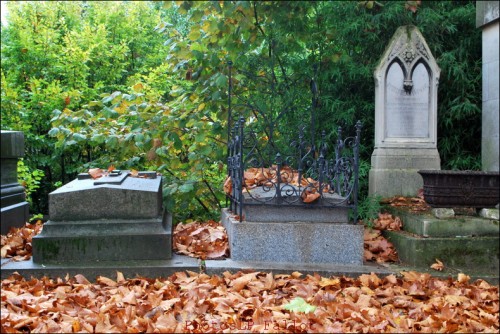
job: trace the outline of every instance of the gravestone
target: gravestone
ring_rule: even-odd
[[[17,167],[18,159],[24,156],[24,133],[17,131],[6,131],[2,130],[1,133],[1,234],[6,235],[11,227],[22,227],[29,220],[29,205],[25,198],[25,189],[17,182]]]
[[[476,1],[476,26],[482,30],[482,142],[481,146],[482,166],[482,171],[499,171],[499,151],[500,130],[499,119],[499,92],[500,88],[499,79],[499,38],[500,32],[499,5],[499,1]]]
[[[369,195],[377,194],[383,197],[389,197],[398,195],[407,196],[415,196],[418,189],[422,188],[423,182],[417,171],[422,169],[431,170],[440,170],[440,158],[437,149],[437,96],[440,70],[422,35],[415,26],[401,26],[395,33],[378,64],[374,72],[375,86],[375,147],[371,161],[371,169],[369,175]]]
[[[227,232],[231,253],[231,260],[236,261],[247,261],[302,264],[330,264],[359,266],[363,265],[363,225],[349,223],[349,210],[345,207],[319,207],[324,199],[320,199],[316,202],[308,206],[292,205],[277,205],[272,191],[268,192],[258,188],[252,189],[252,197],[244,193],[243,219],[241,222],[229,209],[223,209],[221,221]],[[256,197],[267,202],[262,204],[255,200]],[[336,197],[328,194],[324,197]]]
[[[49,194],[49,212],[50,220],[44,224],[42,232],[33,238],[33,263],[75,263],[99,261],[160,260],[171,259],[171,215],[162,209],[162,196],[161,177],[157,177],[155,172],[139,172],[138,177],[133,177],[126,170],[94,180],[87,174],[80,174],[78,178]]]

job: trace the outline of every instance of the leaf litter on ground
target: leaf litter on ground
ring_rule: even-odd
[[[15,273],[1,282],[1,333],[36,332],[66,333],[77,332],[182,332],[194,333],[239,332],[291,333],[296,332],[371,332],[375,333],[428,332],[499,332],[499,307],[498,288],[481,279],[471,283],[468,275],[460,274],[457,280],[435,278],[426,273],[403,272],[401,278],[394,275],[379,277],[373,273],[351,278],[342,276],[326,278],[319,275],[288,274],[225,272],[221,275],[208,275],[188,271],[176,273],[167,278],[154,278],[138,277],[125,279],[118,271],[116,278],[99,276],[93,283],[82,275],[62,278],[25,278]]]
[[[304,276],[299,271],[288,274],[274,274],[270,272],[239,272],[235,273],[225,272],[220,276],[191,272],[178,272],[167,278],[126,278],[118,271],[116,279],[100,276],[93,283],[80,274],[73,277],[57,278],[26,279],[17,273],[2,281],[1,300],[1,331],[6,333],[23,332],[283,332],[499,332],[499,307],[498,288],[481,279],[471,283],[470,277],[460,272],[456,280],[435,278],[426,273],[401,272],[401,278],[394,275],[379,277],[374,273],[352,278],[343,276],[322,277],[317,274]],[[174,244],[181,245],[179,252],[201,258],[227,256],[227,236],[219,223],[211,221],[203,223],[178,224],[174,232]],[[365,249],[378,255],[381,261],[397,260],[397,254],[393,253],[390,243],[381,237],[381,230],[365,228]],[[21,243],[16,235],[20,235],[27,240],[41,230],[43,224],[39,223],[12,230],[9,236],[2,236],[2,248],[9,243],[21,249]],[[381,213],[375,227],[387,229],[401,227],[396,217]]]

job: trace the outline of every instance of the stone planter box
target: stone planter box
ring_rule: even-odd
[[[421,170],[417,172],[423,177],[423,189],[425,202],[432,207],[471,207],[482,208],[495,207],[500,201],[500,176],[499,172],[465,171],[437,170]]]

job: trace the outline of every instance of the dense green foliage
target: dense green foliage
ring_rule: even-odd
[[[11,23],[2,32],[2,128],[18,129],[27,132],[28,153],[25,161],[32,169],[40,168],[47,174],[42,188],[50,189],[55,181],[68,181],[78,171],[91,167],[108,167],[159,170],[165,177],[164,193],[180,219],[216,216],[223,198],[221,186],[225,171],[228,107],[227,99],[228,73],[227,61],[233,61],[235,91],[243,101],[253,100],[265,113],[252,113],[259,122],[267,115],[276,118],[281,110],[287,109],[281,129],[273,129],[276,138],[286,140],[299,126],[310,122],[311,95],[309,89],[309,79],[315,76],[319,91],[317,114],[318,133],[324,129],[328,138],[333,138],[339,124],[350,130],[358,119],[364,123],[361,153],[361,197],[366,197],[370,156],[373,150],[374,114],[374,89],[373,71],[390,38],[400,25],[414,24],[421,30],[442,71],[438,99],[438,143],[444,169],[478,169],[480,161],[481,46],[480,30],[476,29],[474,1],[441,1],[437,2],[399,1],[319,1],[245,1],[207,2],[186,1],[174,3],[96,2],[18,3],[11,5]],[[251,110],[236,108],[233,117],[250,115]],[[243,72],[262,76],[272,80],[249,80]],[[266,97],[272,81],[275,95],[271,102]]]
[[[161,18],[160,12],[146,2],[15,2],[8,2],[9,16],[8,26],[2,28],[2,75],[1,106],[2,128],[24,131],[26,139],[26,168],[33,171],[40,170],[46,175],[33,196],[38,199],[32,203],[32,212],[47,212],[47,193],[54,189],[56,182],[69,182],[84,164],[92,160],[94,154],[98,156],[104,153],[87,144],[81,147],[73,147],[69,145],[56,145],[56,140],[48,135],[52,127],[51,120],[55,109],[71,111],[79,109],[84,104],[99,97],[102,93],[126,88],[134,80],[133,75],[148,74],[160,66],[166,54],[161,36],[151,32]]]

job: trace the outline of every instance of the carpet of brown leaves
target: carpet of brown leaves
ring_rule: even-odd
[[[391,274],[383,279],[372,273],[355,278],[341,277],[322,277],[316,274],[305,276],[297,272],[287,275],[275,275],[265,272],[240,272],[234,273],[225,272],[222,276],[190,272],[179,272],[167,278],[126,278],[118,271],[116,278],[99,276],[94,283],[81,276],[58,278],[27,279],[17,274],[1,281],[1,333],[38,332],[149,332],[189,332],[196,333],[219,332],[375,332],[499,332],[499,286],[493,286],[482,280],[471,282],[467,275],[459,274],[457,280],[436,278],[418,272],[403,272],[401,278]],[[178,252],[202,258],[216,258],[227,254],[227,237],[222,227],[216,222],[179,224],[174,232],[174,241]],[[8,236],[2,236],[2,255],[22,258],[30,255],[30,238],[41,229],[41,224],[33,224],[21,229],[13,229]],[[368,250],[378,262],[398,259],[390,244],[380,236],[380,229],[367,230],[371,236],[368,241],[365,233],[365,256]],[[382,213],[374,223],[376,228],[397,229],[401,223],[396,217]],[[307,313],[289,308],[290,302],[298,297],[313,307],[315,311]],[[15,246],[7,241],[9,237],[16,241]]]
[[[381,279],[376,274],[362,275],[358,278],[336,277],[325,278],[316,274],[304,276],[296,271],[288,276],[262,272],[238,272],[212,276],[190,272],[179,272],[165,279],[136,278],[126,279],[118,272],[116,278],[99,277],[92,283],[82,276],[51,279],[47,278],[27,280],[17,274],[1,281],[1,333],[30,332],[133,332],[189,332],[193,333],[236,332],[301,332],[385,332],[499,332],[499,306],[498,287],[481,280],[471,283],[468,276],[460,274],[457,280],[432,278],[429,274],[405,272],[401,278],[391,275]],[[296,296],[316,307],[313,312],[307,313],[285,309]]]
[[[177,224],[173,233],[173,250],[178,253],[202,259],[216,259],[228,256],[229,254],[227,235],[224,227],[214,221],[203,222],[205,223],[196,222],[185,224]]]
[[[15,261],[20,261],[29,260],[31,257],[32,244],[31,246],[32,237],[41,232],[43,225],[41,220],[38,220],[35,224],[27,223],[21,228],[11,228],[7,235],[1,235],[1,258],[10,258]]]
[[[373,221],[373,229],[371,228],[365,227],[364,232],[364,259],[367,261],[376,261],[377,263],[396,262],[398,261],[398,257],[397,252],[393,244],[386,239],[382,234],[382,230],[400,230],[402,226],[402,223],[400,218],[387,213],[379,213],[378,218]]]

